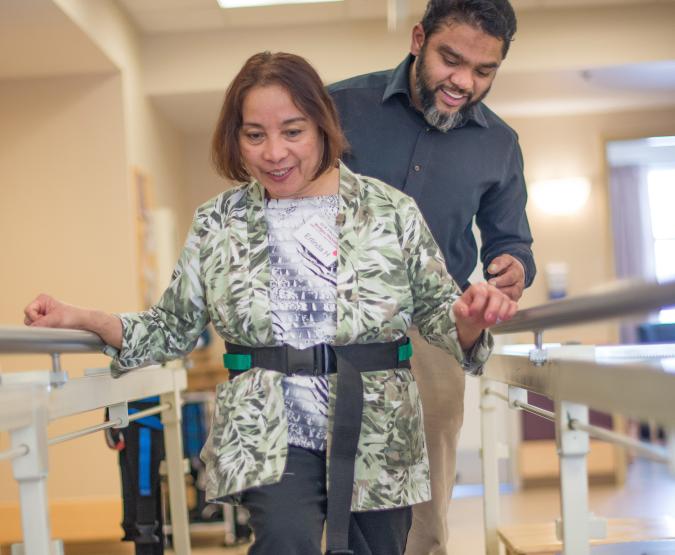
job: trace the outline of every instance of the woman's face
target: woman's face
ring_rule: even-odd
[[[297,108],[286,89],[278,85],[258,86],[250,90],[243,102],[243,120],[239,138],[240,148],[246,170],[264,187],[271,198],[294,198],[329,194],[337,192],[337,181],[332,188],[325,174],[313,181],[313,177],[322,157],[322,143],[318,126]]]

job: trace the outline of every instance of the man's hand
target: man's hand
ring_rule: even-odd
[[[503,254],[493,259],[489,265],[487,271],[490,275],[494,276],[489,279],[488,283],[496,287],[514,301],[518,301],[522,295],[525,287],[525,271],[521,262],[514,257],[508,254]]]

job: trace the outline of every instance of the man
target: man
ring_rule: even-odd
[[[486,279],[517,301],[525,288],[531,284],[536,271],[531,249],[532,240],[525,211],[526,194],[521,153],[516,133],[483,104],[516,30],[516,17],[508,0],[430,0],[421,22],[413,27],[410,54],[396,69],[355,77],[329,86],[351,148],[344,162],[357,173],[375,176],[411,195],[417,202],[445,256],[449,271],[463,289],[477,262],[477,246],[471,229],[474,216],[482,237],[481,257]],[[432,501],[415,506],[406,555],[446,555],[448,504],[454,483],[456,446],[463,417],[464,372],[446,356],[413,334],[414,352],[413,369],[421,392],[432,475]]]

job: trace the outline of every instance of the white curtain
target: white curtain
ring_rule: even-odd
[[[654,279],[655,271],[648,195],[646,181],[646,168],[632,164],[631,166],[615,166],[610,169],[609,191],[614,241],[614,254],[616,275],[620,279]],[[637,336],[635,325],[627,324],[621,326],[621,343],[637,343]]]

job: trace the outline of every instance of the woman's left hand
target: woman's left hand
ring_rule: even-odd
[[[452,308],[455,319],[460,344],[464,350],[471,348],[483,330],[499,322],[507,320],[513,317],[517,310],[517,303],[493,286],[487,283],[478,283],[470,286],[454,303]]]

